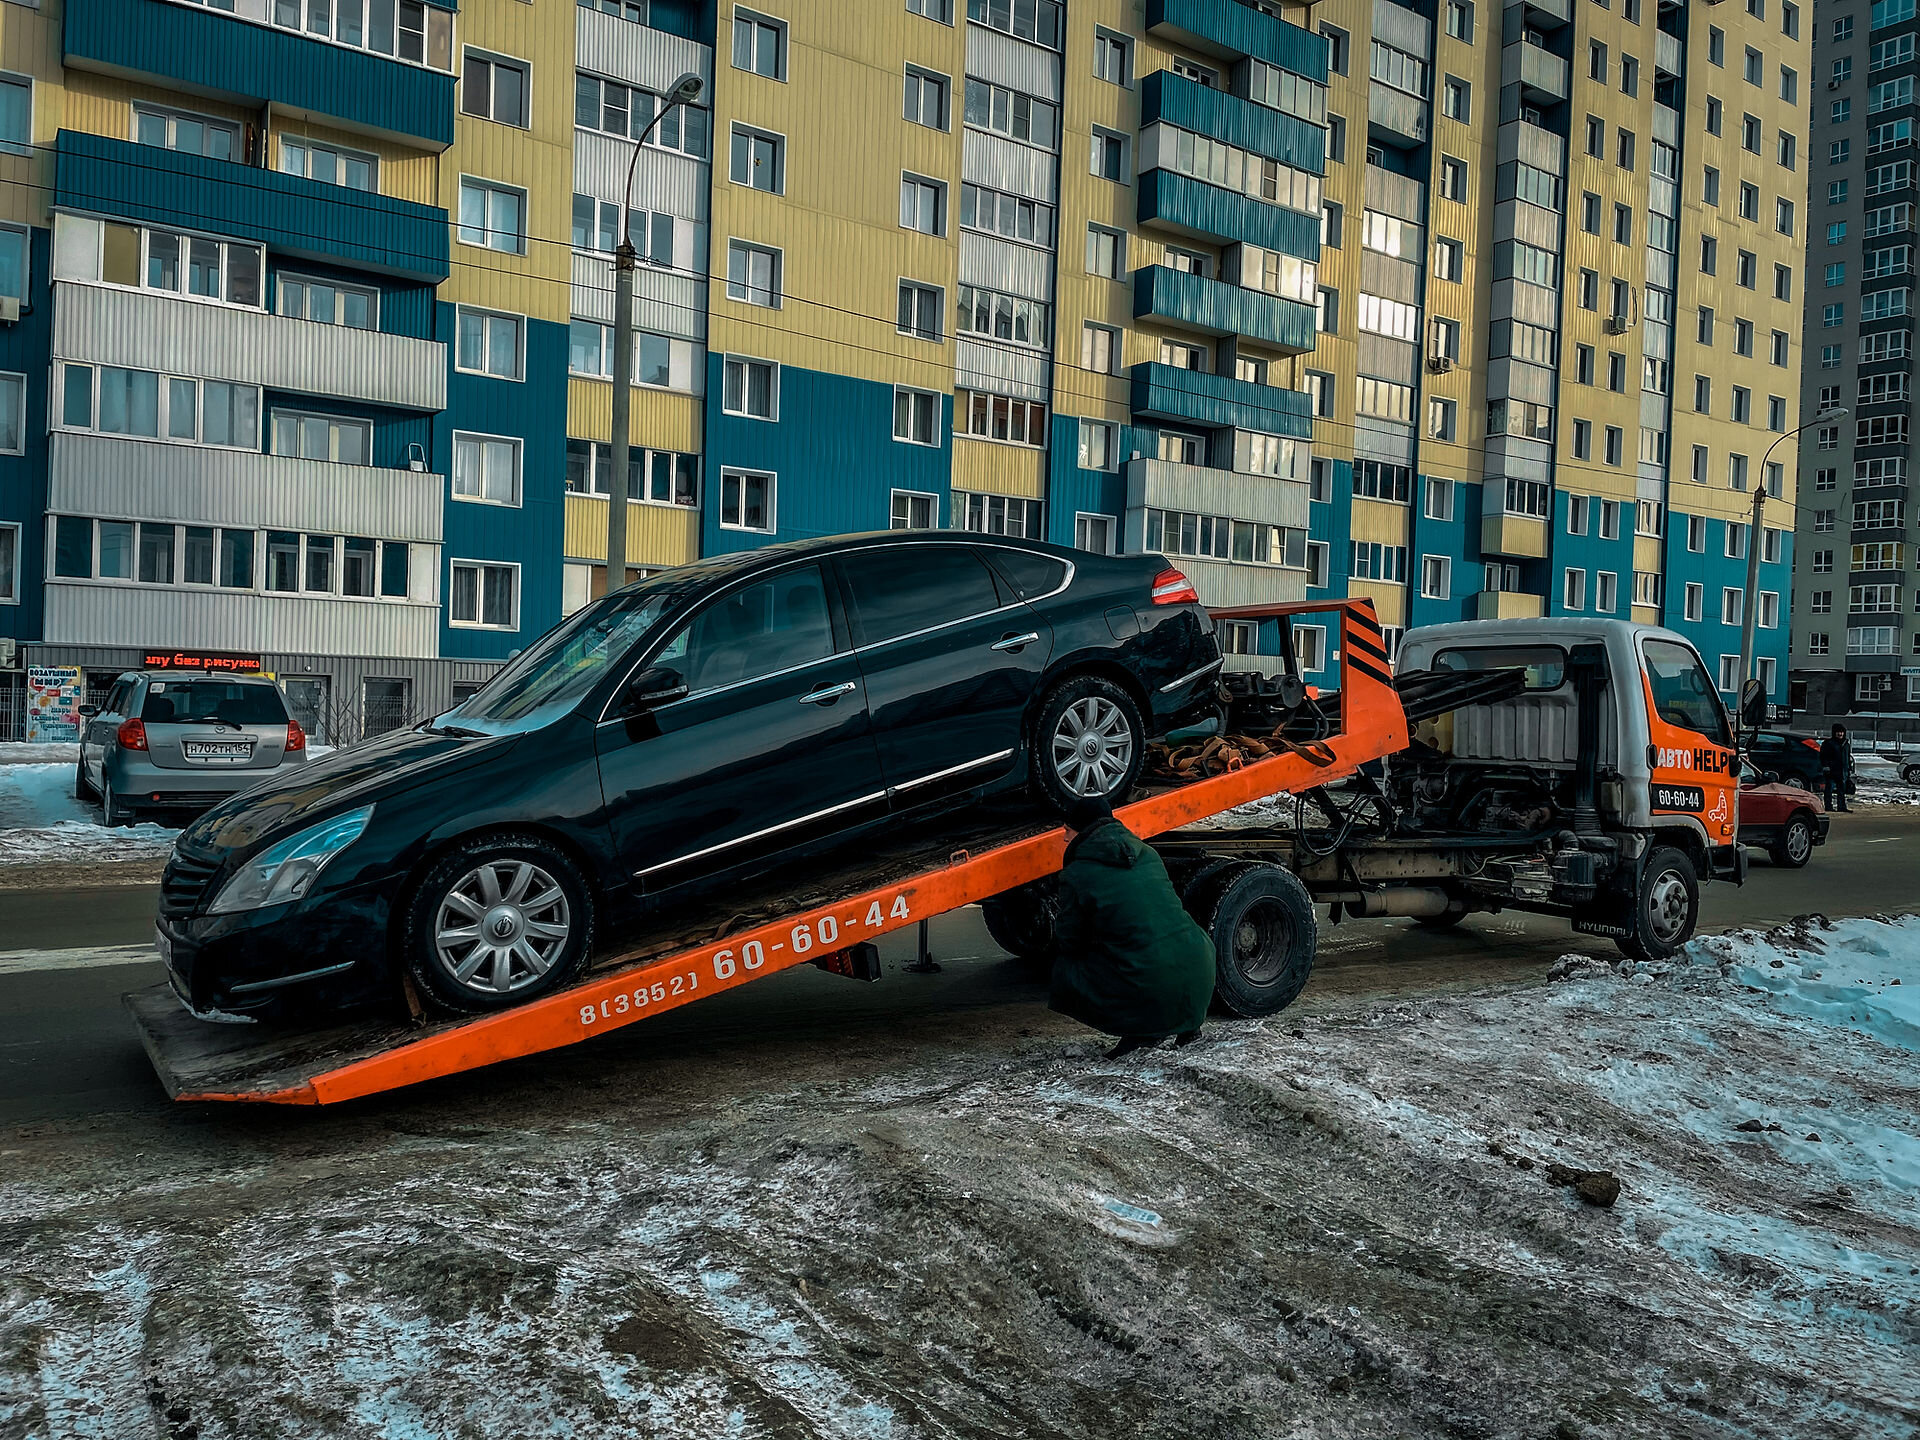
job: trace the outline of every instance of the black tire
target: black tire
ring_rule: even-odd
[[[1248,1019],[1280,1012],[1298,996],[1311,975],[1317,941],[1317,923],[1312,900],[1302,883],[1290,872],[1276,865],[1255,863],[1219,875],[1194,898],[1204,903],[1204,913],[1195,915],[1213,942],[1216,959],[1216,1000],[1229,1013]]]
[[[1058,885],[1049,879],[1034,882],[984,901],[981,907],[984,923],[993,942],[1027,965],[1042,971],[1050,969],[1057,952],[1056,924],[1060,905]]]
[[[1065,679],[1048,692],[1037,711],[1030,746],[1034,784],[1046,804],[1062,813],[1076,800],[1091,796],[1118,803],[1134,785],[1144,760],[1148,731],[1137,702],[1122,687],[1096,675],[1080,675]]]
[[[113,791],[109,782],[101,787],[99,798],[102,810],[103,824],[109,828],[120,828],[137,823],[137,816],[134,810],[120,801]]]
[[[576,976],[592,949],[596,914],[595,899],[573,860],[555,844],[536,836],[505,834],[471,838],[439,857],[421,875],[405,908],[401,941],[403,963],[423,994],[440,1008],[461,1013],[487,1013],[519,1006],[563,987]],[[463,918],[473,912],[472,936],[436,943],[465,927],[441,922]],[[488,901],[482,870],[492,871],[494,900]],[[560,894],[549,899],[548,884]]]
[[[1651,962],[1669,959],[1691,939],[1698,919],[1699,889],[1696,868],[1683,851],[1667,846],[1655,846],[1638,871],[1627,922],[1630,932],[1615,943],[1630,958]]]
[[[87,778],[84,759],[80,759],[76,764],[73,794],[76,800],[92,803],[99,800],[99,795]]]
[[[1901,778],[1906,784],[1920,785],[1920,764],[1910,764],[1902,767],[1900,772]]]
[[[1785,868],[1802,868],[1809,862],[1814,846],[1815,834],[1811,816],[1800,811],[1790,817],[1777,844],[1768,848],[1774,866]]]

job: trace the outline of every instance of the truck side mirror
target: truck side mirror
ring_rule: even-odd
[[[619,713],[627,715],[640,714],[684,697],[689,693],[689,688],[680,672],[669,667],[651,666],[636,674],[628,683],[623,693]]]
[[[1743,729],[1760,729],[1766,724],[1769,711],[1766,687],[1758,677],[1747,679],[1741,689],[1739,699],[1739,719]]]

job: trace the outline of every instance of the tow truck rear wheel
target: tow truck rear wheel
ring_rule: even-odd
[[[1619,948],[1630,957],[1649,962],[1669,959],[1692,938],[1698,917],[1699,895],[1697,872],[1688,857],[1678,849],[1660,845],[1651,852],[1639,872],[1631,915],[1627,916],[1630,933],[1615,940]]]
[[[984,901],[981,906],[985,926],[994,943],[1041,973],[1049,970],[1057,952],[1056,922],[1060,904],[1059,887],[1050,879],[1034,882]]]
[[[1189,893],[1188,907],[1213,941],[1216,957],[1216,999],[1228,1012],[1248,1019],[1277,1013],[1297,998],[1311,974],[1317,941],[1317,924],[1311,896],[1291,872],[1277,865],[1255,863],[1222,871]]]
[[[492,835],[470,839],[441,856],[426,870],[407,907],[402,941],[407,969],[423,992],[444,1009],[465,1013],[487,1013],[520,1005],[564,986],[576,975],[591,949],[595,920],[594,898],[570,857],[555,844],[533,835]]]

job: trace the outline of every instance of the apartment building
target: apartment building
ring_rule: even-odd
[[[442,708],[560,616],[570,247],[537,227],[566,209],[573,147],[571,16],[508,0],[456,9],[417,0],[7,0],[0,4],[0,629],[27,664],[80,664],[94,683],[158,650],[254,654],[283,678],[297,711],[323,739],[351,739]]]
[[[1909,735],[1920,728],[1920,627],[1908,619],[1920,588],[1910,502],[1914,266],[1916,189],[1916,44],[1920,31],[1913,0],[1853,0],[1817,6],[1810,164],[1813,197],[1801,408],[1810,417],[1843,405],[1850,413],[1812,430],[1798,518],[1799,552],[1794,595],[1793,704],[1809,725],[1846,717],[1848,724]]]

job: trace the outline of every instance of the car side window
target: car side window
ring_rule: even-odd
[[[1053,557],[1015,549],[994,547],[986,552],[1021,600],[1030,601],[1043,597],[1061,588],[1067,578],[1068,568],[1065,562]]]
[[[886,545],[847,554],[840,560],[869,645],[999,609],[1003,603],[994,578],[983,561],[968,547],[956,545]]]
[[[103,707],[105,713],[123,716],[128,714],[128,708],[135,686],[134,682],[122,681],[116,683],[110,690]]]
[[[1666,722],[1698,733],[1721,745],[1731,744],[1725,713],[1711,680],[1697,656],[1691,650],[1668,641],[1645,640],[1643,652],[1656,712]]]
[[[817,565],[805,565],[756,580],[707,603],[655,658],[654,664],[679,669],[691,691],[698,692],[749,680],[827,657],[834,651],[822,571]]]

